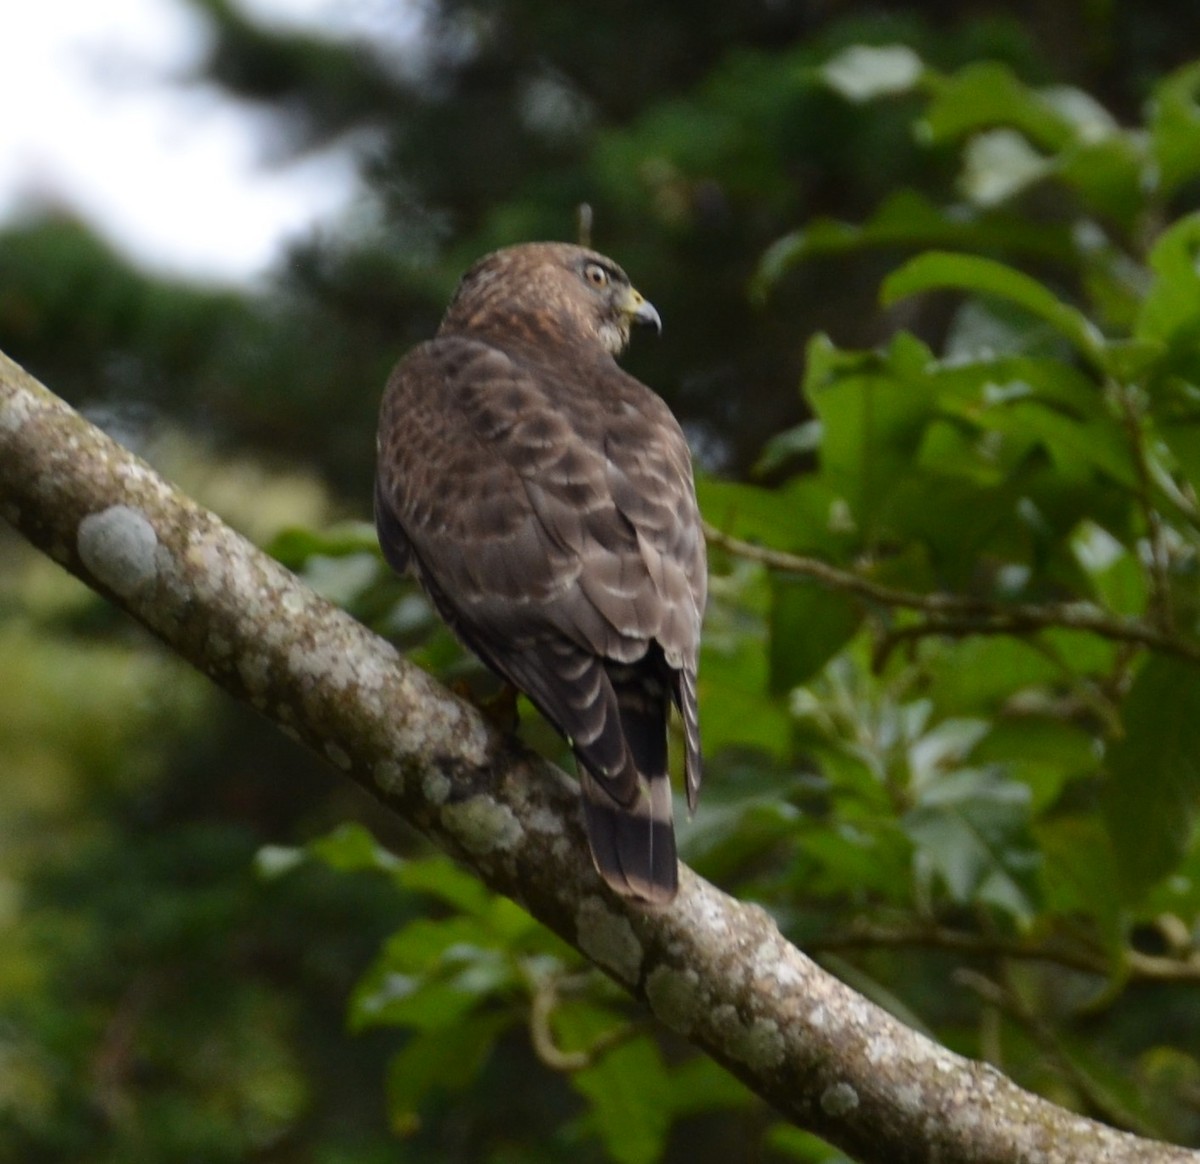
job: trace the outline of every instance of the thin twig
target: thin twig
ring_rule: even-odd
[[[1072,970],[1109,978],[1114,971],[1110,961],[1100,950],[1034,944],[1024,941],[934,926],[905,928],[877,927],[861,925],[808,941],[805,947],[810,951],[906,947],[925,947],[984,957],[1003,957],[1015,960],[1049,962]],[[1200,951],[1190,949],[1175,957],[1151,955],[1127,948],[1122,955],[1123,965],[1130,978],[1160,982],[1200,982]]]
[[[1152,500],[1152,478],[1144,441],[1141,419],[1133,397],[1134,389],[1128,385],[1116,385],[1114,390],[1127,436],[1138,482],[1137,498],[1146,526],[1150,547],[1150,563],[1151,589],[1148,606],[1154,622],[1161,630],[1170,632],[1173,622],[1169,573],[1170,554],[1162,517]]]
[[[705,522],[705,534],[708,541],[734,555],[780,571],[809,578],[831,588],[854,595],[877,605],[916,610],[945,620],[893,632],[897,635],[944,634],[950,635],[1020,633],[1053,628],[1088,632],[1113,641],[1133,643],[1200,664],[1200,645],[1163,632],[1141,620],[1113,617],[1091,603],[1003,603],[940,592],[923,594],[881,584],[813,558],[759,546],[728,535]]]
[[[1042,1019],[1010,984],[997,982],[973,970],[962,969],[955,976],[956,980],[979,996],[981,1000],[1005,1013],[1025,1030],[1044,1055],[1051,1059],[1064,1077],[1075,1087],[1086,1103],[1108,1123],[1132,1131],[1141,1136],[1152,1137],[1161,1133],[1128,1108],[1074,1061],[1053,1027]]]
[[[812,951],[907,947],[924,947],[983,957],[1004,957],[1027,961],[1048,962],[1085,973],[1106,976],[1112,971],[1102,956],[1086,950],[1036,946],[1021,941],[977,934],[938,926],[903,928],[888,928],[862,925],[807,941],[806,948]]]
[[[573,1073],[591,1066],[608,1052],[644,1029],[640,1023],[625,1023],[603,1033],[586,1049],[575,1051],[565,1051],[557,1044],[551,1024],[552,1016],[559,1003],[561,983],[551,974],[538,979],[534,986],[530,1003],[529,1020],[532,1047],[539,1060],[550,1069],[563,1073]]]

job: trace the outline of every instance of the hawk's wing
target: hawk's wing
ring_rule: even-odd
[[[447,336],[420,346],[396,368],[382,410],[376,503],[381,541],[395,567],[414,569],[443,617],[488,664],[525,692],[570,741],[585,769],[585,795],[595,856],[605,872],[604,833],[617,850],[650,847],[643,859],[657,868],[669,854],[671,886],[674,882],[665,732],[667,698],[680,704],[685,722],[689,802],[693,801],[700,774],[695,681],[700,622],[705,596],[704,551],[686,443],[666,404],[609,360],[554,373],[543,364],[520,362],[496,348],[462,336]],[[595,814],[609,811],[642,820],[640,840],[630,840],[629,823],[607,831]]]

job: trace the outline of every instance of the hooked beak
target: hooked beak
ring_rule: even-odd
[[[653,327],[657,334],[661,336],[662,332],[662,321],[655,307],[635,289],[630,287],[619,305],[620,309],[626,313],[634,324]]]

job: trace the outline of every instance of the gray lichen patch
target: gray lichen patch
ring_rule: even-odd
[[[228,658],[232,651],[232,646],[226,637],[217,632],[212,632],[207,639],[207,650],[210,657],[215,660],[223,660]]]
[[[123,505],[117,505],[89,515],[80,522],[77,533],[77,551],[86,569],[104,586],[122,598],[130,598],[154,582],[158,572],[158,539],[153,526],[139,510]]]
[[[405,778],[403,769],[401,765],[392,760],[381,760],[374,765],[373,770],[374,781],[380,790],[391,795],[399,796],[403,795],[405,787]]]
[[[721,1044],[729,1054],[759,1073],[764,1073],[782,1062],[786,1054],[785,1040],[777,1023],[769,1019],[756,1019],[748,1023],[744,1022],[735,1007],[729,1004],[722,1004],[711,1011],[711,1022],[719,1037]]]
[[[316,644],[309,642],[295,642],[288,651],[288,669],[295,676],[309,685],[326,685],[338,690],[346,690],[355,686],[357,678],[357,660],[346,652],[340,644],[330,641],[322,641]]]
[[[448,798],[452,789],[452,783],[446,775],[436,769],[430,769],[424,775],[422,781],[422,790],[427,801],[432,804],[437,805],[444,804]]]
[[[835,1117],[843,1117],[859,1106],[859,1097],[857,1092],[849,1083],[839,1082],[828,1087],[821,1093],[819,1101],[822,1108],[829,1115]]]
[[[714,891],[710,892],[706,891],[689,895],[685,906],[691,913],[699,930],[708,933],[716,940],[729,931],[729,920],[724,903],[718,893]]]
[[[511,850],[523,841],[524,829],[510,808],[491,797],[479,795],[460,802],[445,805],[441,811],[441,818],[445,827],[467,851],[477,856],[485,856],[494,852]]]
[[[298,590],[288,590],[281,595],[280,604],[285,612],[292,615],[298,615],[303,612],[306,602],[306,596]]]
[[[258,551],[234,537],[223,536],[213,529],[198,529],[189,532],[186,556],[189,583],[201,599],[220,599],[230,593],[237,593],[245,604],[244,615],[250,624],[263,626],[267,632],[265,645],[270,648],[270,630],[280,622],[272,619],[276,609],[273,591],[263,582],[256,559]]]
[[[339,770],[348,771],[352,768],[351,756],[339,745],[332,741],[327,741],[324,746],[325,755]]]
[[[261,700],[268,693],[271,676],[271,662],[267,655],[257,651],[250,651],[238,658],[237,667],[238,673],[249,694],[256,700]]]
[[[922,1088],[916,1083],[906,1082],[895,1087],[891,1093],[896,1107],[901,1111],[911,1115],[918,1115],[929,1109],[929,1103]]]
[[[700,987],[699,975],[692,969],[679,970],[664,964],[656,967],[647,977],[646,986],[647,1001],[658,1018],[669,1027],[682,1035],[687,1036],[694,1030],[709,1004]]]
[[[23,391],[7,396],[0,401],[0,431],[16,432],[25,424],[29,417],[38,411],[33,397]]]
[[[768,1019],[756,1019],[746,1029],[745,1034],[738,1047],[738,1056],[756,1071],[764,1072],[781,1064],[785,1058],[786,1048],[783,1034],[775,1021]]]
[[[874,1066],[881,1067],[888,1067],[900,1056],[900,1048],[890,1032],[886,1030],[872,1034],[866,1043],[865,1050],[867,1061]]]
[[[563,831],[563,821],[558,814],[543,806],[538,806],[530,811],[527,818],[530,828],[537,833],[549,836],[560,836]]]
[[[637,981],[643,957],[643,949],[628,919],[609,908],[600,896],[588,896],[581,903],[575,917],[578,946],[589,958],[616,974],[623,981],[633,983]]]
[[[468,766],[481,767],[488,762],[490,747],[488,730],[480,716],[450,700],[426,677],[419,674],[405,677],[403,703],[407,706],[421,706],[429,699],[436,700],[436,711],[423,711],[421,715],[408,715],[394,727],[398,747],[405,752],[419,755],[442,752],[453,755]]]
[[[824,1001],[818,1000],[809,1010],[806,1017],[807,1024],[815,1030],[821,1031],[831,1028],[834,1024],[835,1016]]]
[[[786,990],[797,988],[804,982],[806,977],[794,960],[796,951],[781,940],[774,938],[761,942],[751,960],[750,967],[755,976],[774,982],[777,986]]]

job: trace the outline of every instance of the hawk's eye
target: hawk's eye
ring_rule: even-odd
[[[609,281],[609,276],[607,271],[599,265],[594,263],[589,263],[584,270],[584,274],[587,280],[597,288],[603,288],[607,286]]]

